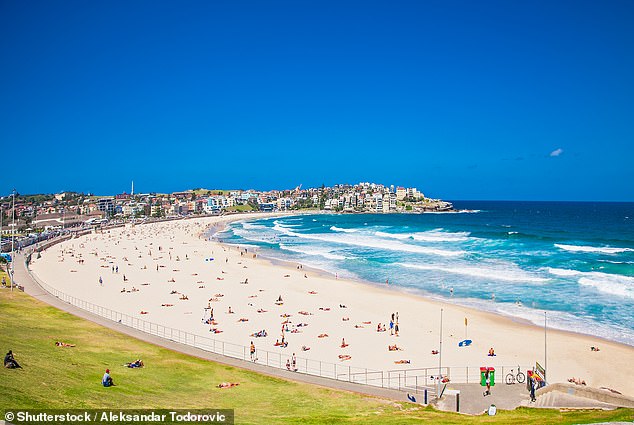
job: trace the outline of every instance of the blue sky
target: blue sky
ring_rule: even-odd
[[[107,194],[129,191],[131,179],[139,192],[167,192],[197,187],[270,189],[365,181],[417,187],[431,196],[449,199],[588,200],[634,201],[634,3],[630,1],[496,1],[383,1],[206,1],[164,2],[6,1],[0,2],[0,136],[5,173],[0,180],[0,194],[52,192],[70,190]]]

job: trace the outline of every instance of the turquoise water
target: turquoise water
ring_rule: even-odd
[[[232,244],[258,246],[263,256],[297,262],[349,278],[359,279],[384,285],[387,279],[391,285],[447,301],[524,319],[543,326],[544,311],[548,312],[548,326],[594,335],[634,346],[634,203],[475,202],[454,202],[455,207],[469,212],[436,214],[352,215],[321,214],[284,217],[234,223],[216,237]]]

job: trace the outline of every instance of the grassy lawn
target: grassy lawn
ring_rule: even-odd
[[[556,411],[524,408],[509,412],[500,412],[497,416],[468,417],[402,402],[397,403],[361,395],[282,380],[184,355],[129,337],[58,310],[19,292],[0,289],[0,346],[3,356],[10,348],[24,369],[18,370],[0,368],[0,419],[9,408],[220,408],[235,409],[236,423],[281,423],[285,424],[352,423],[358,424],[375,423],[418,423],[422,421],[445,424],[468,422],[483,423],[531,423],[550,424],[619,421],[633,421],[634,410],[562,412]],[[102,388],[100,380],[105,368],[110,368],[116,387]],[[141,369],[129,369],[121,365],[138,358],[144,359],[146,367]],[[222,381],[239,382],[240,386],[228,389],[219,389],[215,386]],[[55,347],[55,341],[77,344],[74,348]]]

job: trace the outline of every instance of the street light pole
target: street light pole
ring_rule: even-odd
[[[547,330],[546,323],[546,313],[544,310],[544,381],[548,382],[546,379],[546,375],[548,372],[548,354],[546,342],[546,328]]]
[[[15,188],[12,194],[13,198],[12,221],[12,241],[11,262],[10,279],[11,287],[11,291],[13,291],[14,281],[14,275],[15,253]]]
[[[439,357],[439,366],[437,390],[437,397],[440,398],[440,388],[442,379],[442,375],[441,370],[442,372],[442,332],[443,328],[442,324],[443,318],[443,308],[441,308],[440,323],[440,336]]]

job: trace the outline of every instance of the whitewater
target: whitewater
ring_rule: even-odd
[[[257,246],[262,256],[298,263],[347,278],[356,279],[415,293],[520,319],[542,326],[546,311],[549,326],[579,332],[634,345],[634,203],[484,202],[454,202],[455,207],[478,212],[471,214],[367,214],[350,215],[330,214],[298,215],[233,223],[215,237],[231,244]]]

